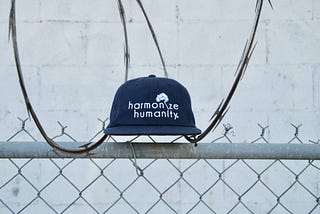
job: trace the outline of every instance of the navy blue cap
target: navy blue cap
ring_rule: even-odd
[[[156,77],[155,75],[151,75],[148,77],[143,77],[130,80],[121,85],[117,91],[114,98],[110,115],[110,123],[104,131],[108,135],[197,135],[201,133],[200,129],[196,128],[194,117],[191,106],[191,102],[189,94],[185,87],[173,79]]]

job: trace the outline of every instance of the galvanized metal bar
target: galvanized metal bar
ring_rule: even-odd
[[[194,145],[187,143],[132,143],[135,153],[136,158],[151,159],[284,159],[307,160],[320,160],[320,145],[308,144],[268,144],[218,143],[200,143],[196,148]],[[50,146],[43,142],[0,142],[0,158],[133,158],[133,154],[132,147],[127,143],[106,143],[101,146],[92,153],[83,155],[79,155],[67,154],[52,150]],[[63,143],[63,145],[75,146],[75,144],[70,142]],[[84,143],[77,143],[76,145],[81,145]]]

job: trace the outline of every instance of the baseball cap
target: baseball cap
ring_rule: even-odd
[[[150,75],[147,77],[142,77],[130,80],[121,85],[117,91],[114,98],[110,114],[110,123],[104,131],[106,135],[197,135],[201,133],[201,130],[196,127],[194,117],[192,110],[190,96],[185,87],[175,80],[167,78],[156,77],[155,75]]]

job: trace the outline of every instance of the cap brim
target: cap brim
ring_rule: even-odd
[[[201,133],[201,130],[195,127],[177,126],[118,126],[114,127],[109,127],[104,130],[105,135],[197,135]]]

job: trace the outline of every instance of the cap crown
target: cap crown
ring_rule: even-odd
[[[187,134],[193,135],[201,133],[200,129],[195,128],[195,120],[192,112],[190,96],[186,88],[176,81],[172,79],[155,77],[153,74],[148,77],[143,77],[130,80],[124,83],[116,92],[112,106],[110,117],[110,123],[105,131],[106,134],[126,135],[131,134],[158,134],[162,135]]]

